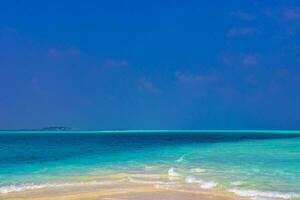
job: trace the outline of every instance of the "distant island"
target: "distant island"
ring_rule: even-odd
[[[74,130],[77,130],[75,129],[70,127],[58,126],[54,126],[52,127],[46,127],[41,129],[41,130],[45,130],[58,131]]]
[[[15,129],[15,131],[67,131],[74,130],[78,130],[80,129],[71,128],[73,127],[57,126],[52,126],[48,127],[41,128],[31,129]],[[13,130],[8,130],[2,129],[4,130],[0,130],[1,131],[11,131]]]

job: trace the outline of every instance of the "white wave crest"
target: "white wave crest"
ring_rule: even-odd
[[[150,181],[152,180],[145,180],[137,179],[129,177],[128,176],[129,181],[133,183],[146,184],[155,185],[157,187],[161,186],[174,185],[179,184],[179,182],[173,181],[168,181],[154,180]]]
[[[294,193],[287,193],[275,191],[263,191],[246,189],[242,190],[243,189],[230,189],[229,191],[234,193],[235,194],[239,196],[246,197],[250,197],[253,199],[273,198],[286,199],[295,198],[299,198],[300,196],[300,194]]]
[[[210,181],[206,182],[202,180],[198,179],[193,176],[187,176],[185,180],[186,183],[194,183],[199,184],[199,186],[203,189],[211,189],[217,186],[217,183],[213,181]]]
[[[179,163],[185,160],[184,159],[185,156],[184,155],[182,156],[178,159],[177,158],[176,162],[180,162]]]
[[[173,167],[169,169],[168,172],[168,176],[171,177],[178,177],[181,175],[179,173],[175,172],[174,168]]]
[[[234,181],[230,183],[231,185],[236,186],[240,186],[246,183],[247,182],[241,181]]]
[[[4,194],[7,193],[13,192],[17,192],[25,190],[34,189],[41,189],[49,186],[48,185],[48,184],[39,185],[29,184],[25,184],[23,185],[14,185],[4,186],[0,187],[0,193]]]
[[[204,189],[211,189],[217,186],[217,183],[213,181],[208,181],[210,182],[205,182],[200,185],[201,188]]]
[[[143,178],[159,178],[162,176],[159,174],[129,174],[130,177]]]
[[[194,168],[190,169],[190,172],[195,173],[202,173],[206,171],[205,169],[199,168]]]
[[[25,184],[13,185],[4,186],[0,187],[0,193],[5,194],[5,193],[18,192],[26,190],[30,190],[47,188],[60,187],[79,186],[101,185],[109,184],[113,184],[115,182],[111,181],[91,181],[87,182],[78,182],[60,183],[55,183],[57,184],[51,183],[37,184],[29,183]]]
[[[197,179],[193,176],[188,176],[185,178],[185,182],[188,183],[196,183],[201,184],[204,182],[201,180]]]
[[[155,168],[154,166],[147,166],[147,164],[144,168],[146,169],[144,170],[151,170]]]

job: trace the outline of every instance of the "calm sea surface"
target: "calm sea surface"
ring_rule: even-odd
[[[0,193],[5,193],[22,190],[30,187],[37,188],[42,185],[62,183],[72,181],[79,176],[101,175],[119,173],[158,173],[173,176],[180,176],[187,183],[199,185],[199,189],[217,189],[230,191],[241,196],[248,196],[254,199],[298,199],[300,195],[300,134],[294,133],[259,133],[255,132],[237,133],[220,133],[216,132],[210,133],[168,132],[159,132],[151,133],[147,132],[109,133],[91,133],[87,132],[67,133],[61,132],[51,133],[43,132],[37,133],[25,132],[1,131],[0,136]]]

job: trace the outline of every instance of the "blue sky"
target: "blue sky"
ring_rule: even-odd
[[[299,90],[300,80],[300,1],[202,1],[148,0],[75,1],[57,0],[41,1],[25,0],[0,1],[0,129],[33,128],[58,125],[92,129],[263,129],[300,129],[300,94]]]

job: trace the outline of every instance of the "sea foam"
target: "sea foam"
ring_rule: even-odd
[[[200,185],[201,188],[204,189],[211,189],[217,186],[217,183],[213,181],[207,181],[209,182],[205,182]]]
[[[130,178],[130,177],[128,178],[130,182],[135,183],[143,184],[158,185],[175,185],[179,183],[180,182],[170,181],[165,181],[155,180],[151,181],[149,180],[145,180]]]
[[[184,159],[185,156],[184,155],[182,156],[178,159],[177,158],[176,162],[180,162],[179,163],[185,160]]]
[[[185,182],[188,183],[194,183],[199,184],[199,186],[203,189],[211,189],[217,186],[217,183],[213,181],[208,181],[206,182],[202,180],[195,178],[197,177],[192,176],[188,176],[187,178],[186,176]]]
[[[175,171],[173,167],[168,170],[168,175],[171,177],[178,177],[181,175],[179,173],[175,172]]]
[[[202,168],[194,168],[190,169],[190,172],[195,173],[201,173],[206,172],[206,170]]]
[[[75,182],[57,183],[50,183],[38,184],[30,183],[24,184],[12,185],[4,186],[0,187],[0,193],[5,194],[5,193],[18,192],[26,190],[30,190],[48,188],[62,187],[77,186],[84,186],[101,185],[112,184],[115,182],[111,181],[91,181],[87,182]]]
[[[234,181],[230,183],[231,185],[236,186],[240,186],[246,184],[246,182],[244,181]]]
[[[201,184],[204,182],[201,180],[197,179],[193,176],[188,176],[185,178],[185,182],[188,183],[197,183]]]
[[[249,197],[253,199],[253,200],[271,198],[283,199],[298,198],[300,197],[300,194],[294,193],[287,193],[275,191],[265,191],[246,189],[230,189],[229,191],[239,196],[245,197]]]

